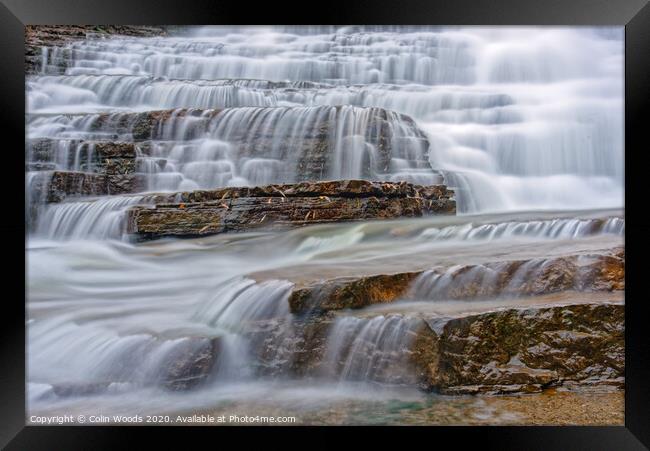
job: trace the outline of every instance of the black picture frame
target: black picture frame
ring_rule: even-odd
[[[4,237],[5,269],[2,323],[2,367],[0,374],[3,394],[0,406],[0,445],[9,449],[64,449],[129,447],[133,438],[153,431],[151,427],[61,426],[25,426],[25,324],[24,283],[25,253],[19,236],[26,233],[23,216],[14,211],[19,203],[16,192],[24,181],[24,156],[20,147],[25,135],[24,114],[25,105],[24,26],[30,24],[118,24],[147,25],[170,24],[355,24],[506,25],[608,25],[625,26],[625,128],[626,206],[626,257],[628,261],[626,279],[626,360],[625,427],[437,427],[435,432],[424,428],[372,428],[371,435],[379,439],[401,433],[413,440],[417,437],[432,445],[450,438],[456,443],[471,439],[489,449],[607,449],[626,450],[650,448],[650,350],[646,323],[648,310],[643,281],[650,222],[645,217],[644,175],[647,171],[642,157],[650,150],[645,139],[650,83],[650,7],[647,0],[461,0],[447,1],[407,0],[393,1],[331,0],[324,2],[290,4],[239,2],[216,0],[182,2],[175,0],[2,0],[0,7],[0,42],[3,63],[0,71],[1,115],[4,132],[3,153],[5,164],[1,177],[6,211],[0,224]],[[171,432],[190,432],[182,443],[191,444],[208,434],[223,433],[223,428],[156,428],[157,438],[167,440]],[[300,432],[309,435],[308,446],[331,437],[329,428],[301,427]],[[264,440],[273,441],[282,428],[264,428]],[[236,428],[242,434],[259,436],[261,427]]]

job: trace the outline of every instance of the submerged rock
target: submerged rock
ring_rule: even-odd
[[[108,389],[111,383],[107,382],[97,382],[95,383],[60,383],[52,385],[52,390],[54,394],[60,397],[85,396],[105,393]]]
[[[162,383],[164,387],[174,391],[191,389],[203,382],[208,378],[217,359],[220,345],[219,338],[197,338],[195,339],[187,339],[181,345],[174,349],[172,355],[168,357],[169,363],[162,377]]]
[[[234,231],[244,231],[264,227],[284,228],[314,224],[373,219],[393,219],[403,217],[418,217],[427,214],[455,214],[455,203],[452,191],[441,185],[424,187],[407,183],[374,182],[359,180],[313,182],[245,188],[235,188],[152,196],[155,207],[134,207],[129,211],[128,232],[137,235],[144,240],[167,236],[189,237]]]

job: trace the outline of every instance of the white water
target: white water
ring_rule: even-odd
[[[70,44],[74,62],[64,75],[31,77],[28,81],[28,111],[45,113],[138,110],[185,107],[204,108],[338,105],[377,106],[412,116],[430,140],[428,152],[413,143],[392,155],[390,178],[421,181],[436,180],[431,171],[424,177],[413,162],[428,154],[430,167],[445,172],[448,184],[458,187],[459,209],[464,212],[536,209],[606,208],[623,206],[623,44],[622,31],[566,28],[414,28],[405,32],[315,28],[257,28],[246,31],[207,27],[183,37],[96,39]],[[160,150],[156,157],[167,160],[166,182],[152,182],[151,189],[190,189],[197,186],[256,183],[295,179],[295,170],[281,167],[287,158],[293,166],[300,152],[300,145],[285,150],[289,155],[278,155],[279,139],[269,148],[261,149],[259,158],[215,153],[194,158],[185,150],[181,162],[173,157],[174,150]],[[260,116],[253,110],[233,114],[234,127],[220,124],[207,140],[188,144],[199,149],[217,145],[213,140],[237,140],[245,130],[271,128],[290,139],[303,139],[313,127],[314,115],[329,114],[324,110],[267,111]],[[364,134],[366,115],[355,111],[352,117],[338,120],[343,133],[335,137],[334,170],[322,173],[322,178],[364,176],[358,165],[362,158],[373,158],[373,143],[357,137]],[[79,125],[54,126],[66,121],[56,116],[34,121],[34,136],[66,136]],[[420,153],[404,163],[405,153]]]
[[[323,366],[312,379],[286,379],[297,343],[286,299],[295,280],[417,270],[518,259],[536,262],[567,253],[587,253],[622,244],[625,227],[623,216],[623,43],[619,32],[563,28],[327,28],[257,27],[250,29],[205,27],[177,37],[90,39],[68,45],[74,62],[63,71],[46,63],[41,74],[27,78],[28,139],[54,138],[49,170],[93,170],[93,144],[78,140],[134,140],[129,127],[116,130],[123,113],[161,109],[199,108],[188,114],[179,110],[156,126],[154,140],[137,143],[139,173],[146,178],[146,191],[171,191],[295,181],[304,178],[361,178],[439,183],[441,176],[456,190],[460,216],[319,226],[279,233],[262,232],[140,244],[123,241],[124,211],[130,206],[149,202],[146,194],[71,199],[59,204],[38,205],[38,220],[27,244],[29,409],[35,412],[86,413],[97,407],[126,412],[136,405],[149,412],[196,411],[234,400],[274,399],[321,406],[329,399],[386,399],[396,393],[388,389],[370,390],[365,383],[412,384],[404,350],[417,323],[406,303],[401,312],[364,316],[337,315],[328,332]],[[171,393],[160,388],[161,380],[179,355],[201,350],[213,339],[219,339],[219,357],[204,386],[195,392]],[[415,288],[418,300],[439,301],[450,287],[447,275],[427,273]],[[51,172],[29,171],[27,195],[39,199],[28,187]],[[65,49],[47,49],[44,61],[55,64]],[[97,129],[98,113],[113,113],[107,124]],[[77,394],[57,395],[54,390],[69,384]],[[383,120],[388,124],[390,140],[380,141]],[[327,151],[319,157],[313,146],[325,142]],[[404,399],[420,398],[411,391],[394,395]],[[32,147],[28,146],[26,160],[36,162]],[[469,274],[490,282],[480,270]],[[80,393],[99,383],[97,393]],[[391,153],[382,153],[387,141]]]
[[[137,245],[111,240],[30,239],[28,245],[29,374],[31,403],[40,409],[77,403],[94,402],[95,396],[125,396],[126,401],[157,385],[178,351],[204,346],[206,338],[220,337],[222,347],[206,388],[208,397],[225,383],[268,380],[259,374],[261,349],[271,350],[271,355],[264,355],[264,368],[285,371],[285,352],[293,343],[287,299],[292,284],[286,279],[306,277],[324,277],[334,269],[332,276],[419,269],[504,259],[533,259],[558,253],[587,252],[622,244],[620,217],[604,221],[602,228],[583,229],[583,234],[556,236],[529,227],[517,235],[481,236],[464,234],[439,238],[429,236],[426,231],[464,228],[464,218],[434,218],[320,226],[284,232],[222,235],[193,240],[170,240]],[[341,316],[331,328],[324,361],[318,376],[338,383],[344,392],[347,382],[371,381],[392,384],[413,383],[404,349],[417,322],[412,316],[388,315],[365,318]],[[565,219],[548,220],[554,215],[518,214],[524,224],[588,223],[609,214],[595,211],[575,220],[577,213],[565,214]],[[54,395],[51,388],[69,385],[81,391],[91,384],[101,385],[96,395]],[[472,216],[475,230],[490,224],[513,224],[513,216]],[[415,284],[418,299],[443,299]],[[178,395],[160,393],[157,403],[169,395],[169,409]],[[256,283],[251,276],[264,278],[263,273],[271,271],[271,280]],[[270,324],[280,324],[280,329],[267,329]],[[495,256],[495,247],[506,256]]]
[[[419,318],[397,315],[379,315],[372,318],[342,317],[337,319],[329,334],[328,347],[323,360],[322,370],[326,375],[338,377],[341,382],[356,381],[366,381],[394,384],[414,384],[413,370],[409,361],[409,346],[414,337],[418,326],[423,326]]]

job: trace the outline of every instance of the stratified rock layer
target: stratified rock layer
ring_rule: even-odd
[[[145,239],[172,236],[188,237],[235,231],[244,231],[262,227],[290,227],[346,221],[377,219],[393,219],[403,217],[418,217],[427,214],[454,214],[456,207],[452,191],[442,185],[420,186],[407,183],[372,182],[360,180],[313,182],[245,188],[234,188],[153,196],[154,207],[135,207],[129,212],[128,231]]]
[[[38,200],[49,202],[60,202],[71,196],[108,195],[132,193],[141,189],[145,185],[142,176],[136,173],[136,147],[135,143],[103,141],[57,140],[43,138],[30,140],[28,148],[31,160],[27,165],[28,170],[43,172],[37,175],[31,188]],[[80,170],[68,170],[59,168],[77,168]]]

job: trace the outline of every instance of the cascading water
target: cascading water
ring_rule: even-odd
[[[70,44],[66,50],[73,56],[65,75],[34,76],[27,84],[30,112],[78,112],[186,107],[207,108],[347,105],[380,107],[412,116],[428,137],[430,168],[444,171],[448,184],[458,187],[459,210],[466,212],[551,208],[597,208],[621,206],[623,197],[622,72],[622,37],[619,32],[549,28],[540,29],[416,28],[403,32],[297,28],[282,31],[262,28],[243,34],[229,29],[207,28],[186,37],[97,39]],[[256,183],[279,171],[277,158],[263,156],[242,169],[246,156],[225,163],[220,155],[212,156],[210,166],[218,172],[230,172],[235,164],[243,174],[195,181],[212,183]],[[356,138],[365,118],[355,113],[356,117],[339,121],[339,127],[353,127],[338,144],[346,148],[334,161],[340,171],[322,173],[322,177],[363,175],[355,166],[369,149]],[[255,110],[233,117],[241,130],[269,127],[305,137],[298,124],[312,124],[310,113],[269,111],[250,122]],[[393,155],[394,178],[409,179],[400,155]],[[295,162],[300,152],[299,145],[290,156]],[[291,181],[291,171],[277,177]],[[250,181],[245,171],[258,173]],[[54,130],[55,117],[46,121]],[[56,51],[48,56],[56,62]]]
[[[396,27],[193,27],[165,37],[94,36],[42,51],[43,66],[27,79],[26,218],[31,224],[27,245],[28,279],[29,409],[45,413],[99,406],[115,412],[137,403],[152,412],[201,411],[234,399],[265,398],[294,405],[334,398],[346,400],[370,397],[368,383],[380,387],[378,399],[416,395],[390,392],[388,385],[416,385],[407,348],[423,321],[413,304],[422,303],[430,309],[470,284],[495,303],[541,272],[549,260],[567,253],[588,255],[575,265],[588,265],[589,253],[620,245],[626,228],[623,216],[623,43],[621,30],[561,28]],[[154,193],[331,179],[403,180],[424,185],[444,182],[455,190],[459,216],[314,226],[282,233],[266,231],[135,244],[124,233],[127,208],[151,203]],[[288,299],[294,287],[328,278],[421,271],[394,312],[340,311],[320,323],[290,312]],[[97,176],[131,151],[135,189],[121,194],[68,196],[60,201],[48,199],[51,180],[58,171]],[[306,368],[305,336],[319,343],[320,365]],[[506,267],[514,273],[509,284],[495,288],[495,276]],[[126,153],[110,154],[101,144],[114,144]]]
[[[413,373],[410,368],[408,347],[415,336],[414,332],[421,323],[417,317],[405,317],[398,315],[379,316],[372,318],[345,317],[337,319],[330,332],[330,337],[322,365],[322,370],[325,375],[333,375],[343,381],[381,382],[394,384],[407,383],[414,384]]]

